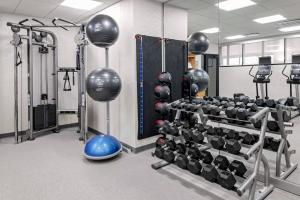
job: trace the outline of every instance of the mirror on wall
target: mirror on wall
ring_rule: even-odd
[[[189,63],[191,67],[198,68],[202,67],[208,72],[211,80],[206,94],[210,96],[220,96],[233,97],[233,93],[243,93],[254,99],[257,98],[257,87],[249,73],[252,67],[254,75],[258,70],[260,62],[260,57],[270,57],[272,75],[268,84],[268,91],[269,98],[279,99],[297,95],[298,85],[295,90],[293,85],[293,94],[291,94],[290,86],[287,82],[287,77],[282,74],[283,69],[289,77],[293,60],[293,56],[300,54],[300,4],[299,0],[191,0],[169,0],[166,4],[186,9],[188,14],[188,35],[199,31],[206,34],[210,41],[210,46],[204,55],[195,55],[189,54]],[[299,173],[299,168],[294,173],[295,165],[287,163],[289,159],[281,158],[281,165],[284,167],[288,166],[287,170],[279,172],[280,176],[275,174],[276,164],[276,155],[278,157],[276,151],[266,150],[264,152],[271,160],[271,175],[275,184],[283,184],[277,187],[287,187],[282,189],[295,194],[299,194],[300,188],[300,181],[296,178]],[[290,150],[295,149],[295,142],[291,142],[294,136],[288,136],[291,144]],[[300,156],[291,155],[291,160],[296,162],[296,158]],[[257,131],[249,130],[250,132],[257,133]],[[283,179],[289,177],[287,182]]]
[[[188,18],[188,36],[196,32],[201,32],[205,34],[208,38],[209,42],[209,46],[205,53],[201,55],[195,55],[191,53],[189,55],[189,68],[202,68],[208,72],[210,79],[209,87],[206,91],[207,95],[214,96],[218,95],[219,91],[217,79],[218,77],[218,72],[217,67],[219,59],[218,57],[219,37],[220,32],[219,15],[219,10],[217,6],[218,0],[171,0],[166,2],[166,4],[177,7],[187,10]]]

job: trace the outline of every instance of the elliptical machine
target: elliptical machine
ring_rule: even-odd
[[[293,63],[290,70],[290,74],[288,75],[284,73],[286,69],[287,65],[286,65],[282,71],[282,76],[283,74],[286,78],[287,76],[287,84],[291,85],[290,86],[290,95],[287,99],[286,104],[289,106],[295,106],[299,107],[299,93],[300,75],[300,55],[293,55],[292,58],[292,63]],[[293,93],[293,88],[292,90],[293,85],[295,86],[295,91],[296,95],[294,98]]]
[[[270,83],[270,78],[272,74],[271,65],[271,57],[269,56],[265,57],[259,57],[259,64],[258,69],[255,75],[251,74],[252,70],[253,70],[254,66],[252,66],[249,72],[249,75],[253,77],[253,81],[256,85],[256,98],[257,100],[262,99],[262,100],[267,99],[265,100],[269,99],[268,92],[268,83]],[[260,91],[261,91],[259,96],[259,85],[260,87]]]

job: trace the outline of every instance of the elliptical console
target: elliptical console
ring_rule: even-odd
[[[256,85],[256,99],[259,99],[260,97],[258,89],[258,85],[260,85],[261,93],[261,98],[264,99],[268,99],[268,85],[266,84],[270,83],[270,76],[272,75],[271,64],[271,57],[269,56],[265,57],[260,57],[259,60],[259,64],[258,69],[255,75],[251,74],[252,71],[254,66],[253,65],[249,72],[249,75],[253,77],[253,81]],[[264,88],[264,84],[265,86],[265,91]]]

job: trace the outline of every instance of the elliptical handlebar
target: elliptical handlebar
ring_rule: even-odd
[[[273,73],[271,69],[269,76],[268,74],[267,79],[269,79],[272,75]]]
[[[290,77],[283,72],[286,70],[287,66],[286,64],[282,71],[282,75],[284,75],[286,77],[288,78],[286,79],[290,79]]]
[[[252,70],[253,70],[254,66],[252,66],[251,69],[250,69],[248,74],[252,77],[255,78],[255,76],[251,74]]]

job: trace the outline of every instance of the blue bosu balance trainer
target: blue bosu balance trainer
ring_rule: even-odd
[[[84,148],[84,154],[86,158],[93,160],[101,160],[111,158],[119,154],[122,150],[122,146],[118,140],[114,137],[109,135],[97,135],[93,137],[86,143],[86,144]]]

